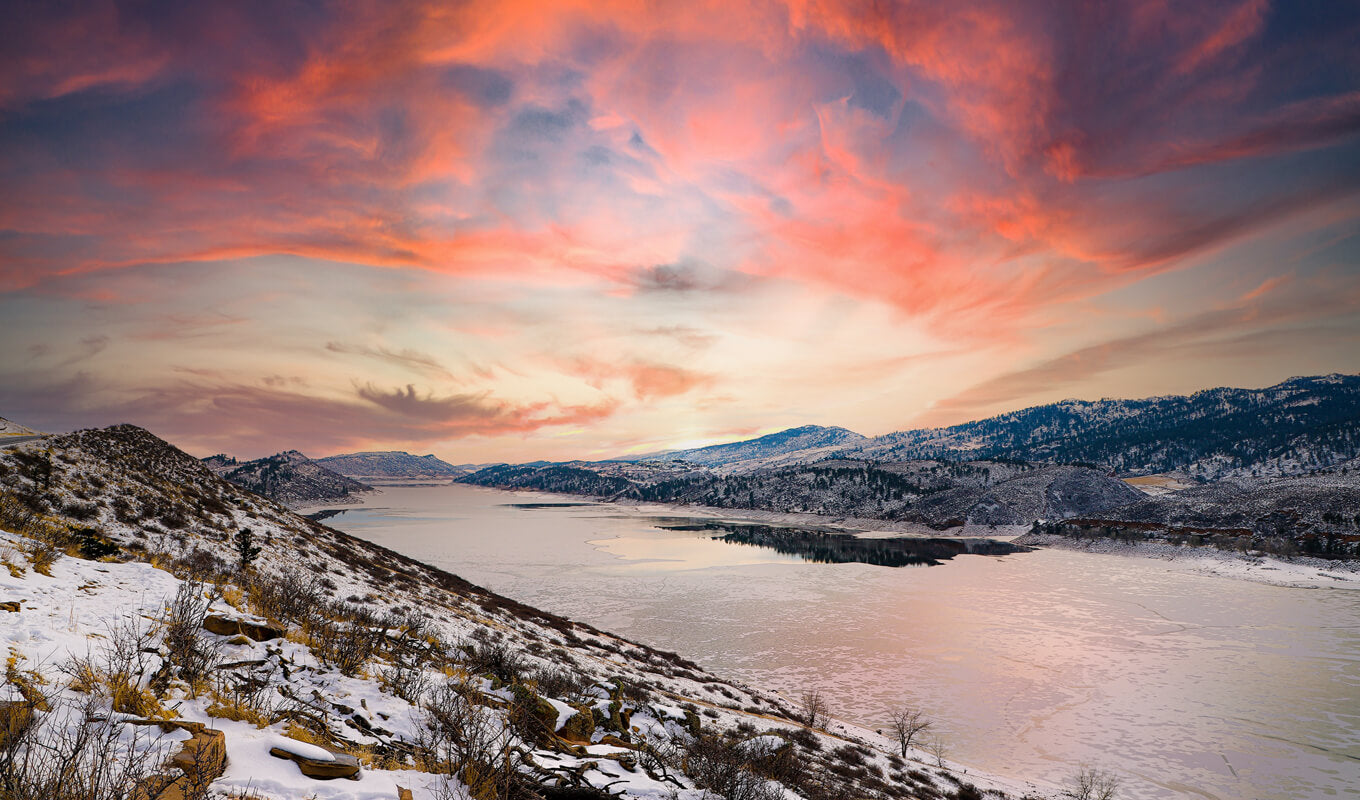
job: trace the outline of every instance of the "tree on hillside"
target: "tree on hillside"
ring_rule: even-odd
[[[893,712],[891,716],[891,727],[898,741],[902,756],[905,758],[916,736],[930,727],[932,722],[925,718],[922,711],[904,708]]]

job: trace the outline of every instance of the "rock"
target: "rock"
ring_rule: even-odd
[[[202,723],[167,720],[129,720],[129,724],[158,725],[164,733],[179,730],[189,731],[191,737],[167,763],[179,770],[179,774],[159,774],[150,776],[139,783],[132,794],[133,800],[187,800],[224,773],[227,761],[225,737],[221,731],[209,729]]]
[[[570,717],[563,725],[557,734],[563,739],[572,743],[581,743],[590,744],[591,736],[595,730],[595,724],[594,715],[589,707],[583,710],[578,708],[577,713]]]
[[[511,688],[514,698],[515,713],[534,720],[527,730],[540,742],[550,740],[555,729],[558,713],[556,708],[532,690],[516,682]]]
[[[13,612],[17,613],[21,610],[20,601],[8,601],[6,602],[0,602],[0,610],[8,612]]]
[[[225,636],[236,636],[243,635],[255,641],[266,641],[283,637],[285,631],[280,627],[227,617],[223,615],[208,615],[204,620],[203,627],[210,632]]]
[[[360,780],[361,765],[358,759],[345,753],[325,748],[331,754],[332,760],[326,761],[309,758],[278,747],[273,747],[268,751],[273,757],[294,761],[305,776],[322,780],[341,778]]]

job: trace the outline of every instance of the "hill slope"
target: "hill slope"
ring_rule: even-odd
[[[237,462],[234,458],[218,455],[204,459],[204,464],[228,481],[261,495],[288,505],[297,505],[326,501],[340,501],[348,499],[351,494],[374,491],[373,487],[333,471],[311,460],[296,450],[290,450],[267,457],[246,462]]]
[[[431,454],[418,456],[402,451],[369,451],[349,454],[343,454],[314,459],[314,462],[341,475],[362,480],[452,479],[467,474],[470,470],[451,465]]]
[[[704,466],[718,466],[765,460],[785,454],[832,450],[866,441],[865,437],[848,429],[837,427],[805,426],[790,429],[748,440],[685,450],[667,451],[613,460],[620,461],[681,461]]]
[[[1063,463],[1091,462],[1128,476],[1182,470],[1207,481],[1227,477],[1301,474],[1360,456],[1360,375],[1332,375],[1292,379],[1262,390],[1217,388],[1186,395],[1131,400],[1068,401],[1021,410],[947,428],[905,431],[878,437],[846,452],[878,460],[925,458],[976,459],[997,457]]]

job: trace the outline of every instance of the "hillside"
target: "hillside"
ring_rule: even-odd
[[[219,478],[202,463],[139,428],[120,426],[55,436],[0,451],[0,581],[11,653],[2,703],[8,731],[0,744],[0,781],[14,797],[113,800],[133,793],[154,798],[250,797],[256,800],[454,797],[599,800],[612,796],[698,800],[715,796],[751,800],[799,797],[971,798],[1027,791],[978,774],[956,775],[949,764],[910,747],[902,758],[881,735],[838,723],[808,719],[776,695],[724,681],[681,658],[515,602],[379,546],[325,527]],[[310,776],[347,774],[355,780],[325,781]]]
[[[1018,411],[947,428],[907,431],[880,436],[850,450],[859,456],[879,460],[926,458],[975,459],[1000,457],[1044,462],[1097,464],[1128,476],[1184,470],[1196,479],[1211,481],[1226,477],[1298,475],[1360,456],[1360,375],[1330,375],[1292,379],[1262,390],[1217,388],[1186,395],[1131,400],[1067,401]]]
[[[469,469],[448,464],[432,454],[418,456],[402,451],[370,451],[317,458],[314,462],[341,475],[365,481],[421,480],[442,479],[446,481],[470,473]]]
[[[221,454],[204,459],[204,464],[226,480],[268,498],[293,506],[326,501],[345,501],[353,494],[374,491],[373,487],[335,472],[311,460],[296,450],[291,450],[245,463]]]
[[[760,462],[783,455],[796,453],[805,458],[819,452],[829,452],[867,441],[862,435],[841,427],[802,426],[748,440],[684,450],[667,451],[626,458],[614,459],[618,461],[682,461],[697,465],[714,467],[739,464],[745,462]]]
[[[577,462],[542,466],[504,465],[483,469],[459,481],[478,485],[587,495],[606,499],[688,504],[741,509],[918,522],[938,529],[970,523],[982,524],[1027,524],[1035,520],[1089,515],[1139,499],[1142,494],[1100,470],[1070,466],[1044,466],[1013,462],[969,462],[923,461],[878,463],[848,459],[832,459],[802,466],[761,470],[740,474],[723,474],[677,462],[626,468],[610,463]]]
[[[21,436],[28,436],[39,435],[39,432],[35,430],[23,425],[4,418],[0,416],[0,437]]]
[[[1161,539],[1212,544],[1225,549],[1253,550],[1282,555],[1304,554],[1326,558],[1354,558],[1360,555],[1360,462],[1350,462],[1334,470],[1312,475],[1271,479],[1230,479],[1139,500],[1044,528],[1046,532],[1081,537],[1097,536],[1132,539]]]

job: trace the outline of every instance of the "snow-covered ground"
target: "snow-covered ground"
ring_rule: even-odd
[[[19,665],[44,676],[49,688],[75,703],[86,697],[64,685],[61,667],[75,657],[98,655],[114,629],[130,621],[153,630],[184,583],[169,572],[143,562],[90,561],[64,555],[49,567],[50,576],[34,570],[24,557],[25,538],[0,531],[0,601],[18,601],[19,612],[0,612],[0,636]],[[401,787],[412,790],[415,798],[432,797],[441,778],[411,769],[375,769],[365,765],[358,780],[315,780],[303,775],[295,763],[269,755],[273,747],[316,756],[319,748],[287,737],[284,723],[261,726],[212,714],[213,698],[175,686],[163,703],[179,721],[200,722],[224,734],[228,760],[225,773],[212,784],[211,790],[259,798],[314,798],[318,800],[393,800]],[[384,691],[375,673],[365,672],[348,678],[328,668],[307,646],[290,638],[259,642],[219,637],[220,664],[260,661],[288,666],[287,686],[294,695],[349,707],[373,725],[404,739],[414,734],[420,709]],[[705,792],[657,780],[629,761],[630,750],[599,741],[604,732],[599,730],[580,754],[536,750],[533,758],[542,766],[579,772],[589,784],[629,797],[704,800]],[[685,731],[685,704],[704,709],[704,723],[728,726],[757,721],[770,730],[797,731],[801,726],[771,717],[739,713],[720,704],[677,697],[674,703],[659,700],[635,711],[630,721],[635,735],[659,742]],[[817,734],[832,747],[868,744],[868,760],[887,770],[894,742],[872,731],[832,720],[826,734]],[[996,790],[1012,796],[1055,796],[1057,789],[981,774],[945,760],[943,764],[983,790]],[[906,767],[941,776],[934,757],[915,749]],[[159,758],[173,754],[184,735],[178,732],[161,736]],[[559,730],[577,710],[563,702],[551,699]],[[509,702],[512,693],[483,680],[485,694]],[[209,612],[250,617],[217,598]],[[593,702],[600,713],[608,714],[610,697],[601,689]],[[358,730],[348,733],[361,744],[370,741]],[[752,741],[784,739],[766,734]]]
[[[1089,552],[1156,559],[1167,562],[1169,568],[1179,571],[1245,580],[1265,584],[1299,588],[1343,588],[1360,590],[1360,560],[1340,561],[1300,556],[1287,560],[1266,556],[1227,551],[1205,546],[1197,547],[1158,541],[1127,543],[1109,539],[1078,539],[1048,534],[1034,534],[1023,537],[1022,543]]]

